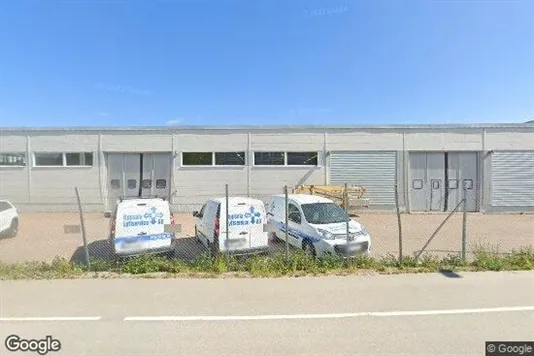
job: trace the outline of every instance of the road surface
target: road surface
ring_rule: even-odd
[[[137,279],[25,281],[0,281],[1,302],[0,307],[0,355],[15,355],[24,353],[8,351],[4,342],[10,334],[25,339],[41,339],[49,335],[61,343],[61,349],[47,355],[261,355],[484,355],[485,340],[534,340],[534,272],[464,273],[458,278],[450,278],[440,274],[276,279],[239,279],[141,280]]]

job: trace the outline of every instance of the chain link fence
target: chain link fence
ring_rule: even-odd
[[[280,187],[279,191],[259,194],[249,194],[229,183],[221,185],[219,195],[196,195],[192,198],[175,196],[171,207],[175,228],[164,228],[175,235],[171,252],[165,256],[191,262],[200,258],[219,256],[239,256],[241,262],[254,255],[291,257],[294,253],[304,253],[314,257],[335,256],[350,261],[367,256],[392,259],[421,258],[428,254],[443,257],[450,255],[469,259],[479,249],[503,254],[526,247],[532,247],[534,240],[534,214],[488,214],[465,212],[463,199],[452,212],[407,214],[398,209],[377,211],[362,207],[356,213],[349,211],[348,194],[336,199],[310,194],[294,194],[294,187]],[[101,210],[100,191],[81,187],[62,197],[54,197],[57,205],[43,204],[42,212],[19,212],[17,233],[0,237],[0,261],[8,263],[31,261],[51,261],[57,257],[84,264],[89,261],[118,259],[110,232],[116,227],[114,215],[106,217]],[[187,206],[187,213],[183,211],[180,207]],[[63,212],[67,208],[72,212]]]

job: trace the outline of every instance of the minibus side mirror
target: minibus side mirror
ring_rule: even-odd
[[[198,217],[199,213],[198,211],[195,211],[191,214],[195,217]]]
[[[105,212],[104,215],[105,218],[111,218],[111,212]]]

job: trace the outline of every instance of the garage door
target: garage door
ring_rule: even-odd
[[[500,207],[530,207],[534,206],[534,151],[517,151],[515,152],[505,151],[495,152],[492,156],[492,205]]]
[[[332,152],[330,156],[330,185],[359,185],[366,188],[365,198],[370,199],[370,205],[395,205],[394,190],[394,185],[396,182],[396,152],[391,152],[375,151],[371,152],[357,151],[346,151],[344,152]]]

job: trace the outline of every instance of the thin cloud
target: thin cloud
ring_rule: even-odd
[[[172,126],[180,124],[184,122],[184,120],[180,118],[176,118],[178,119],[172,119],[167,121],[166,124],[167,125]]]

